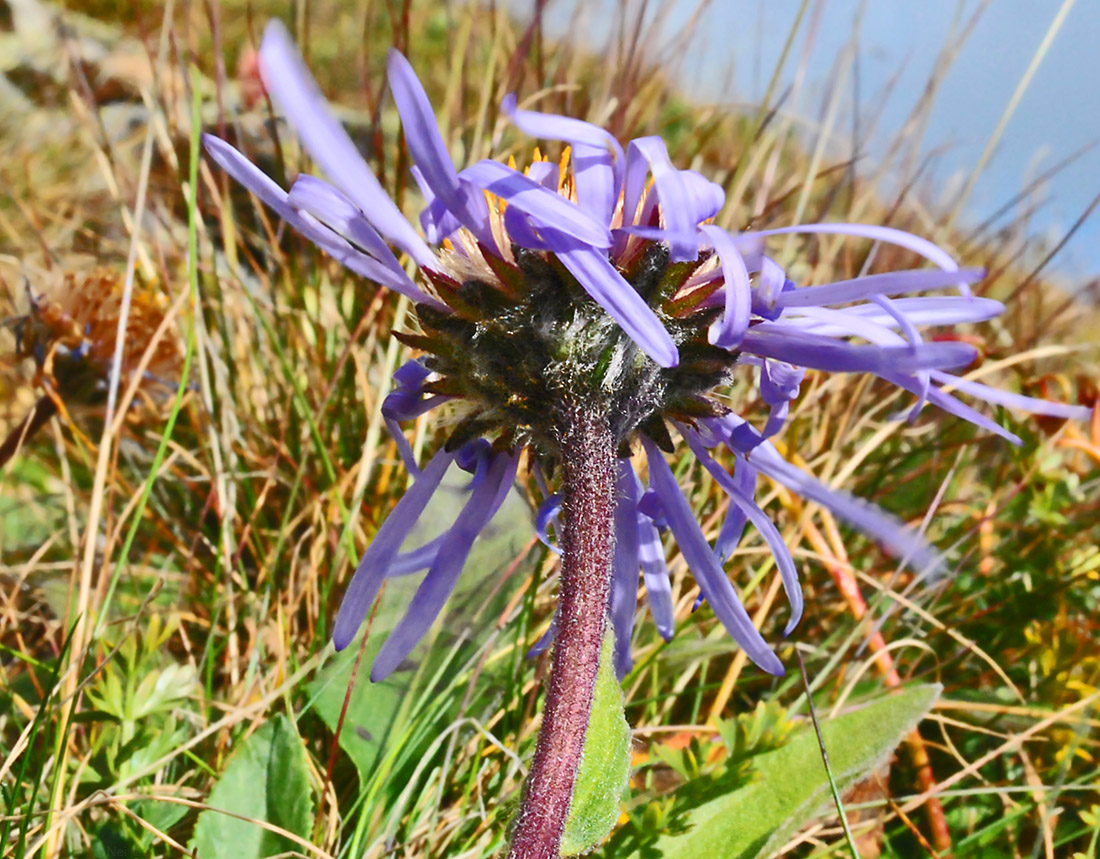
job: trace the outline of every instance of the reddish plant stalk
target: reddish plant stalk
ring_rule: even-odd
[[[581,758],[589,721],[608,607],[614,536],[615,443],[605,419],[589,407],[577,406],[563,410],[559,440],[562,470],[562,558],[559,589],[558,626],[536,750],[510,846],[509,859],[557,859]]]

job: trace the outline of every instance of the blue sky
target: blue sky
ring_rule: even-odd
[[[1100,0],[1077,0],[1028,88],[985,171],[977,179],[965,215],[975,225],[1017,193],[1027,181],[1090,142],[1100,142]],[[923,189],[928,200],[956,192],[972,171],[1043,37],[1062,6],[1062,0],[991,0],[946,76],[927,123],[922,149],[941,152]],[[902,70],[884,110],[870,157],[901,127],[925,85],[955,21],[968,18],[979,4],[974,0],[866,0],[857,50],[861,100],[865,106],[880,101],[886,81]],[[681,78],[687,91],[700,101],[753,102],[761,98],[800,4],[799,0],[715,0],[704,13],[695,46],[682,60]],[[815,3],[824,3],[797,112],[817,119],[839,55],[850,40],[860,0],[813,0],[784,74],[786,83],[794,77]],[[1047,204],[1032,219],[1035,231],[1059,239],[1100,190],[1100,144],[1046,185]],[[1058,256],[1054,267],[1073,278],[1100,274],[1100,214],[1098,210]],[[593,46],[604,37],[618,3],[585,2],[586,32]],[[697,3],[671,0],[667,30],[679,28]],[[549,27],[560,32],[574,4],[550,4]],[[851,97],[842,102],[841,130],[851,128]],[[513,4],[521,13],[528,4]]]

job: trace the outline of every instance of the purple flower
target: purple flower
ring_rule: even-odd
[[[984,276],[979,269],[959,269],[949,255],[925,239],[891,228],[848,224],[817,224],[733,234],[710,222],[725,203],[723,190],[695,171],[677,169],[657,136],[621,143],[605,130],[577,119],[519,109],[513,95],[503,100],[502,111],[523,134],[570,144],[570,157],[559,164],[537,160],[523,172],[489,159],[457,171],[435,122],[427,96],[406,59],[394,50],[388,57],[389,80],[425,204],[419,218],[425,241],[387,195],[327,106],[282,25],[271,23],[259,51],[262,73],[272,97],[328,181],[302,174],[286,192],[221,139],[204,137],[208,154],[299,232],[355,272],[413,299],[420,331],[396,336],[425,355],[400,369],[382,412],[414,482],[370,543],[345,594],[332,635],[338,649],[351,642],[386,578],[428,570],[407,613],[384,643],[371,674],[376,680],[394,669],[433,624],[455,583],[474,541],[499,507],[516,478],[522,450],[543,496],[535,527],[547,546],[561,503],[542,477],[557,465],[555,419],[566,400],[604,415],[620,448],[610,611],[619,674],[631,670],[631,632],[642,580],[659,632],[668,639],[674,632],[673,607],[661,531],[670,531],[713,612],[759,667],[779,675],[783,666],[753,625],[723,567],[751,522],[773,553],[792,610],[787,632],[798,623],[803,607],[796,565],[777,528],[753,497],[760,473],[825,507],[921,572],[942,564],[922,538],[889,514],[823,484],[785,460],[769,440],[781,430],[807,370],[871,373],[916,395],[913,418],[926,401],[1017,443],[1018,438],[956,397],[953,391],[1012,409],[1082,419],[1090,410],[1006,393],[950,374],[973,363],[977,352],[966,343],[925,341],[918,328],[984,321],[1004,310],[998,302],[970,295],[968,285]],[[839,234],[902,246],[936,266],[824,284],[799,287],[765,251],[768,237],[783,233]],[[665,459],[677,433],[729,498],[729,512],[712,547]],[[452,463],[472,474],[465,506],[444,534],[414,551],[400,550]],[[446,445],[420,470],[398,424],[445,404],[451,415]],[[769,414],[757,428],[714,398],[717,391],[754,380]],[[395,252],[407,254],[424,275],[417,284],[406,273]],[[711,454],[724,446],[735,464],[731,473]],[[553,625],[534,651],[551,643]],[[947,288],[955,295],[922,295]]]

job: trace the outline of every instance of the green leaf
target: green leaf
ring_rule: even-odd
[[[620,801],[630,775],[631,732],[625,716],[622,689],[613,672],[613,637],[609,627],[605,633],[589,725],[586,732],[584,750],[560,851],[562,856],[572,856],[592,850],[611,830],[620,814]]]
[[[213,810],[205,810],[198,817],[191,845],[201,859],[255,859],[301,849],[300,845],[252,821],[265,821],[307,839],[312,819],[312,799],[306,751],[291,722],[285,715],[279,714],[268,721],[242,745],[232,757],[206,801],[213,808],[251,819],[244,820]]]
[[[384,639],[382,635],[374,635],[366,644],[358,676],[354,679],[345,719],[339,734],[339,745],[355,765],[362,782],[367,782],[388,739],[409,685],[406,675],[397,674],[380,683],[371,683],[368,678],[371,664]],[[351,646],[342,651],[329,661],[307,688],[312,698],[312,706],[331,730],[335,731],[339,725],[358,652],[358,646]]]
[[[139,800],[132,806],[136,814],[149,824],[162,832],[168,832],[187,815],[189,808],[181,804],[150,800]],[[155,843],[160,843],[159,837],[143,828],[140,829],[142,843],[145,848],[144,852],[134,855],[147,856],[155,855],[152,848]]]
[[[808,822],[831,806],[831,798],[826,774],[813,730],[806,728],[779,749],[754,757],[754,778],[750,783],[706,801],[686,813],[684,821],[687,831],[661,835],[628,855],[653,859],[692,859],[703,856],[713,859],[749,859],[766,856]],[[938,685],[921,685],[886,696],[821,724],[833,774],[842,792],[881,764],[930,709],[943,688]]]

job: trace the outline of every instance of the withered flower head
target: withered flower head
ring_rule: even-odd
[[[7,322],[15,337],[15,359],[32,359],[35,365],[34,386],[43,392],[34,409],[3,443],[0,465],[7,460],[20,445],[55,414],[77,407],[96,407],[106,400],[123,301],[123,284],[119,273],[103,267],[86,272],[52,270],[24,280],[28,312]],[[137,286],[132,292],[121,359],[120,382],[125,387],[138,372],[143,379],[137,393],[149,403],[172,391],[180,373],[181,355],[175,337],[163,330],[167,309],[163,296],[151,288]]]
[[[25,281],[29,308],[27,314],[15,320],[16,352],[19,357],[33,359],[44,384],[53,386],[65,402],[94,402],[105,392],[114,352],[122,304],[122,280],[114,270],[99,268],[86,275],[70,271],[48,273],[34,282]],[[126,380],[139,368],[151,341],[164,320],[166,308],[163,296],[153,290],[138,287],[134,291],[130,306],[121,365],[121,379]],[[157,341],[144,372],[151,382],[168,382],[178,375],[180,356],[175,339],[163,335]]]

